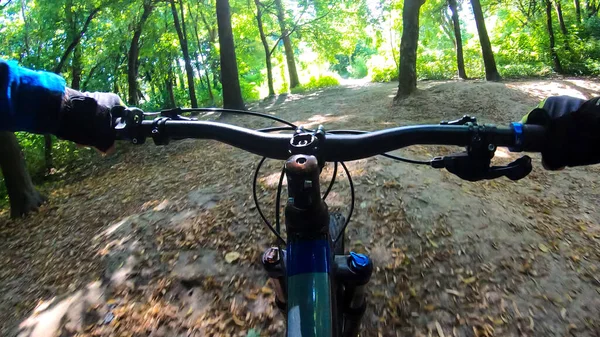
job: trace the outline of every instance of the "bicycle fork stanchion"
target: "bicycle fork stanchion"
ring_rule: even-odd
[[[275,303],[284,316],[287,318],[286,313],[287,298],[285,291],[286,287],[285,282],[285,275],[283,263],[285,250],[280,250],[279,247],[269,247],[264,253],[262,257],[262,264],[269,277],[275,292]]]
[[[344,297],[342,305],[343,323],[343,337],[354,337],[358,336],[361,321],[366,309],[367,304],[365,295],[366,291],[366,287],[372,274],[373,269],[373,265],[370,259],[365,255],[352,252],[348,255],[336,256],[334,265],[336,269],[336,278],[338,283],[344,286]]]

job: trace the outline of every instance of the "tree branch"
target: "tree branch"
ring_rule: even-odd
[[[60,73],[66,62],[68,58],[72,52],[79,43],[86,32],[91,22],[95,15],[99,12],[101,8],[99,7],[92,10],[92,11],[88,16],[82,28],[79,33],[75,38],[69,45],[63,54],[58,65],[55,67],[54,72],[56,73]]]
[[[296,22],[293,28],[285,34],[280,36],[277,40],[275,44],[269,53],[269,56],[272,55],[281,40],[291,35],[300,28],[318,21],[322,19],[328,15],[331,11],[331,9],[329,9],[325,14],[310,21],[306,22],[302,24],[298,24],[298,22]]]
[[[12,1],[13,0],[9,0],[5,3],[6,4],[0,5],[0,9],[3,9],[9,5]]]

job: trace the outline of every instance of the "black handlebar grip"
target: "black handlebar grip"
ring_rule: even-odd
[[[527,125],[523,125],[523,141],[522,150],[528,152],[540,152],[544,149],[546,142],[546,127],[539,125],[529,125],[525,124]]]

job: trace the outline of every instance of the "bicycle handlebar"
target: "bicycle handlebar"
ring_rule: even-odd
[[[423,125],[398,127],[356,135],[326,134],[326,140],[320,144],[319,154],[324,161],[348,161],[362,159],[413,145],[446,145],[469,146],[475,137],[485,136],[485,141],[495,146],[519,147],[518,151],[541,152],[545,136],[545,128],[541,126],[520,124],[507,127],[498,127],[487,125]],[[264,157],[286,160],[290,155],[290,144],[293,134],[271,134],[218,122],[166,120],[160,122],[143,120],[137,127],[137,135],[144,138],[149,137],[165,139],[182,139],[187,138],[216,140]],[[129,138],[117,132],[117,138],[124,139]]]

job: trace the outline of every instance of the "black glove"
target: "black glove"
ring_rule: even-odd
[[[579,99],[561,96],[549,98],[538,107],[524,117],[523,123],[543,125],[547,128],[546,146],[542,152],[543,163],[546,168],[552,170],[557,170],[567,166],[579,166],[600,163],[600,97],[586,101]]]
[[[60,124],[56,135],[60,138],[75,142],[82,145],[92,146],[103,152],[105,152],[113,146],[115,139],[115,132],[113,127],[113,123],[110,111],[112,107],[119,105],[124,105],[118,95],[109,93],[83,93],[66,87],[61,110]]]

